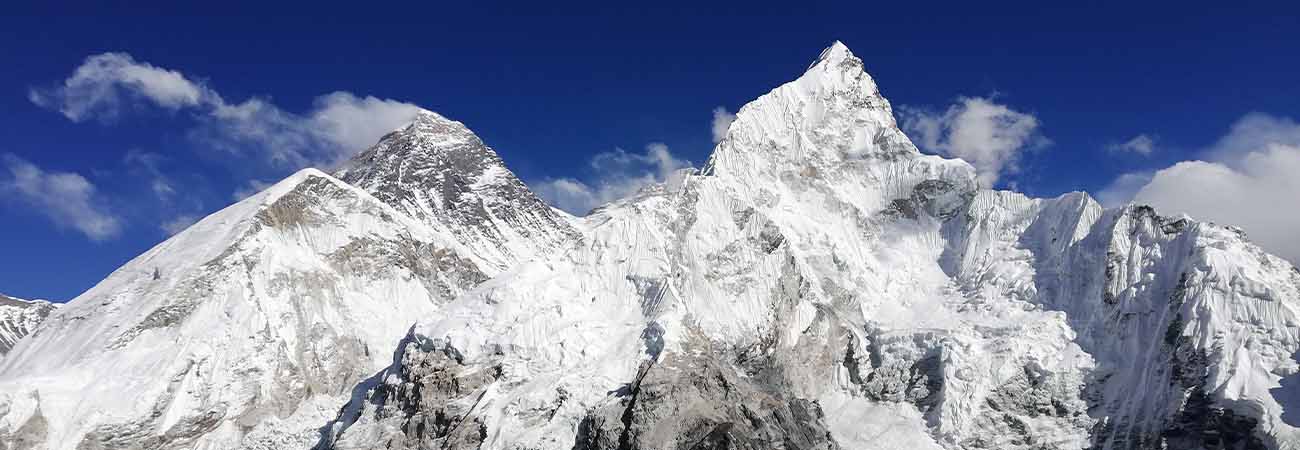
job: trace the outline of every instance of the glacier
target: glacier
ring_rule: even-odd
[[[903,133],[862,60],[836,41],[797,78],[744,105],[704,166],[575,218],[545,205],[465,125],[427,111],[330,175],[310,168],[206,218],[130,262],[39,324],[0,361],[0,449],[375,449],[982,449],[1300,448],[1300,270],[1251,243],[1239,228],[1158,214],[1141,204],[1106,210],[1084,192],[1043,199],[979,187],[974,168],[960,160],[922,154]]]

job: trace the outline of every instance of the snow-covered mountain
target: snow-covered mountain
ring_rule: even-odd
[[[163,448],[795,449],[1300,448],[1300,270],[1252,245],[1238,229],[1165,216],[1139,205],[1106,211],[1082,192],[1047,200],[979,188],[970,164],[920,153],[904,134],[860,59],[836,42],[801,76],[742,107],[705,167],[573,220],[543,205],[463,124],[425,113],[331,176],[309,169],[208,218],[137,258],[56,313],[0,363],[0,449]]]
[[[48,315],[56,309],[57,305],[44,300],[25,300],[0,294],[0,359],[11,350],[18,340],[32,332]]]
[[[441,305],[526,256],[576,231],[522,186],[500,160],[461,125],[426,112],[411,125],[389,135],[344,172],[369,192],[313,169],[304,170],[258,194],[214,214],[135,259],[49,317],[46,323],[0,363],[0,448],[306,448],[319,440],[317,429],[333,417],[358,382],[391,363],[392,351],[417,318],[434,316]],[[459,202],[460,215],[410,216],[412,205],[399,200],[427,198]],[[411,185],[403,174],[429,168],[450,168],[421,172],[456,182]],[[365,164],[382,158],[397,162],[388,176]],[[492,207],[518,211],[515,215],[498,214]],[[471,149],[477,162],[466,162]]]
[[[500,157],[462,124],[428,111],[419,113],[413,123],[382,138],[379,143],[356,157],[335,175],[340,179],[369,192],[377,198],[440,231],[459,237],[475,257],[498,269],[508,268],[522,260],[529,260],[575,236],[577,231],[561,216],[549,207],[508,170]]]
[[[479,286],[412,330],[390,369],[371,379],[367,397],[354,400],[330,428],[332,448],[551,448],[555,449],[778,448],[1213,448],[1296,447],[1294,412],[1300,273],[1280,259],[1267,255],[1230,228],[1159,216],[1142,206],[1105,211],[1084,193],[1039,201],[1014,193],[979,190],[969,164],[920,154],[896,125],[889,104],[849,50],[838,43],[825,51],[804,75],[743,107],[702,173],[599,210],[586,219],[587,233],[564,252],[522,266]]]

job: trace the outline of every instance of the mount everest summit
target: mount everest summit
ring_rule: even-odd
[[[329,175],[309,168],[204,219],[134,259],[67,305],[23,317],[0,297],[0,350],[15,344],[0,360],[0,449],[899,449],[1298,449],[1300,439],[1300,270],[1249,242],[1238,228],[1161,215],[1145,206],[1104,209],[1085,193],[1036,200],[1014,192],[980,189],[970,164],[920,153],[897,126],[889,103],[849,49],[835,42],[800,76],[743,107],[705,166],[576,218],[549,208],[464,125],[427,111]]]

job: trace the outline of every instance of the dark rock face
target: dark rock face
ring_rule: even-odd
[[[1072,386],[1058,375],[1040,372],[1031,367],[1025,367],[1023,372],[995,389],[985,400],[976,419],[976,426],[986,431],[961,443],[966,448],[1006,449],[1011,448],[1042,449],[1059,448],[1056,444],[1037,435],[1032,431],[1033,427],[1029,421],[1045,417],[1056,423],[1068,424],[1081,428],[1087,426],[1086,404],[1080,400],[1077,386]]]
[[[1213,406],[1213,400],[1207,396],[1203,388],[1197,387],[1191,390],[1177,414],[1172,418],[1161,435],[1162,445],[1150,448],[1194,448],[1217,449],[1261,450],[1269,448],[1254,432],[1259,420]]]
[[[663,355],[664,360],[656,364],[646,363],[619,399],[590,413],[579,425],[574,450],[690,449],[694,450],[821,449],[839,449],[824,426],[822,409],[815,402],[790,396],[785,390],[742,375],[733,365],[705,356],[692,356],[673,353]]]
[[[962,212],[975,196],[975,186],[960,184],[951,180],[930,179],[922,181],[915,186],[910,197],[905,199],[895,199],[891,204],[893,213],[900,214],[904,217],[911,219],[917,219],[922,212],[940,220],[947,220]]]
[[[12,431],[0,429],[0,450],[17,450],[39,448],[47,443],[48,425],[47,419],[41,413],[39,409],[27,420]],[[0,415],[8,412],[0,408]]]
[[[385,136],[374,146],[358,155],[335,175],[342,180],[367,191],[380,200],[440,230],[450,232],[488,261],[503,268],[518,260],[530,258],[575,236],[577,232],[511,173],[497,154],[462,124],[430,112],[422,112],[408,127]]]
[[[430,448],[459,449],[478,448],[487,436],[481,419],[470,415],[487,388],[501,376],[501,368],[497,366],[468,365],[455,348],[409,337],[400,346],[392,367],[381,372],[359,386],[352,402],[341,411],[338,419],[322,429],[322,438],[315,449],[353,448],[422,449]],[[382,434],[357,437],[348,435],[348,429],[357,422],[392,423],[396,428],[385,428]]]

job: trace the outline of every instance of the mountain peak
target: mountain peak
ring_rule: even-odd
[[[411,128],[419,129],[423,127],[434,126],[436,125],[465,127],[463,123],[448,118],[431,110],[421,108],[416,113],[411,122],[397,131],[404,129]]]
[[[705,173],[735,173],[751,179],[756,171],[782,172],[788,170],[811,172],[809,168],[870,157],[881,158],[914,157],[920,154],[898,127],[888,101],[881,95],[875,82],[864,69],[863,61],[854,55],[844,43],[835,41],[821,53],[801,76],[776,88],[741,108],[705,168]]]
[[[861,62],[843,42],[836,40],[831,45],[824,49],[818,57],[809,67],[809,70],[819,65],[836,65],[846,61],[851,61],[855,60],[859,63]]]
[[[870,96],[879,95],[875,82],[865,70],[863,61],[852,53],[846,45],[839,41],[835,41],[821,52],[816,60],[811,63],[803,75],[796,81],[810,87],[817,85],[824,86],[829,89],[850,90],[859,90],[862,94]]]
[[[394,146],[406,150],[425,150],[445,147],[458,143],[481,144],[475,134],[464,124],[427,109],[419,109],[408,122],[381,137],[376,145],[369,150],[379,147],[385,142],[400,139],[428,141],[435,145],[415,146]],[[356,163],[360,155],[346,164],[345,168]]]
[[[475,254],[493,267],[503,268],[533,257],[577,234],[566,220],[556,214],[508,169],[500,157],[464,124],[428,110],[420,110],[408,126],[383,136],[376,145],[354,157],[336,175],[340,180],[365,190],[382,201],[437,229],[448,232],[475,249]]]

